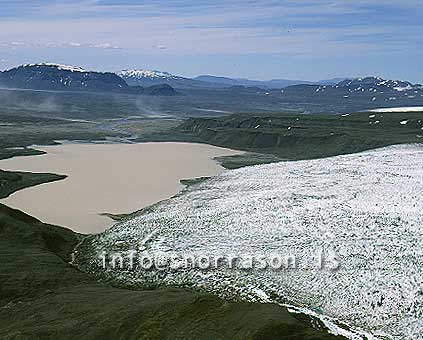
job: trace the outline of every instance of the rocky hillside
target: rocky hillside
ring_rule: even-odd
[[[288,159],[293,160],[318,158],[357,152],[384,146],[395,144],[423,142],[423,122],[421,112],[399,113],[370,113],[361,113],[337,115],[305,115],[285,114],[256,116],[258,115],[236,115],[224,117],[208,118],[192,118],[183,122],[176,130],[182,134],[181,140],[188,140],[207,143],[219,146],[259,153],[271,154],[279,159]]]

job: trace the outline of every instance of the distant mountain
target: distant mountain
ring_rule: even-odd
[[[320,80],[315,83],[322,85],[336,85],[341,82],[350,78],[342,77],[337,77],[339,78],[335,78]]]
[[[78,67],[56,64],[43,63],[39,64],[26,64],[0,73],[0,86],[7,87],[40,90],[67,91],[91,91],[112,92],[142,94],[167,95],[175,93],[174,89],[167,85],[151,89],[140,87],[129,86],[122,78],[113,73],[107,72],[98,72],[88,71]]]
[[[206,82],[202,81],[174,75],[169,73],[155,70],[122,70],[116,74],[126,81],[128,85],[135,86],[150,86],[162,84],[166,84],[175,88],[183,89],[200,88],[212,88],[225,87],[216,83]]]
[[[154,70],[123,70],[123,71],[116,73],[121,77],[130,85],[137,86],[148,86],[160,84],[168,84],[175,88],[186,89],[198,88],[209,89],[211,88],[218,89],[228,88],[233,86],[258,87],[265,89],[280,88],[298,84],[316,84],[315,82],[298,80],[276,79],[267,81],[253,80],[242,78],[233,78],[208,75],[201,75],[194,78],[188,78],[175,75],[165,72]]]
[[[121,77],[130,85],[135,86],[148,86],[162,84],[167,84],[175,88],[186,89],[200,88],[205,89],[211,89],[209,88],[220,89],[229,88],[234,86],[255,87],[266,89],[279,89],[294,85],[303,84],[311,84],[334,85],[346,78],[339,78],[324,80],[317,82],[301,80],[277,79],[267,80],[269,81],[254,80],[243,78],[234,78],[210,75],[201,75],[194,78],[190,78],[174,75],[170,73],[156,70],[124,70],[116,73]]]
[[[137,82],[140,80],[163,83],[164,82],[174,80],[181,80],[188,79],[182,77],[176,76],[169,73],[155,70],[124,70],[117,73],[117,75],[126,80],[128,84],[131,82]]]
[[[0,79],[0,84],[12,87],[32,89],[78,91],[94,90],[95,91],[119,91],[128,86],[121,78],[112,73],[108,73],[90,72],[78,67],[74,67],[65,65],[51,64],[27,64],[2,72]]]
[[[362,78],[348,79],[341,81],[335,87],[348,89],[349,92],[356,92],[360,91],[363,92],[367,91],[371,92],[390,91],[401,92],[405,92],[422,89],[422,85],[418,84],[413,84],[407,81],[391,80],[386,80],[382,78],[378,77],[368,77]]]
[[[341,81],[334,85],[297,85],[288,87],[283,90],[284,93],[305,92],[328,93],[344,93],[345,97],[351,94],[363,94],[370,95],[383,94],[412,96],[417,93],[421,93],[423,89],[422,85],[418,84],[413,84],[407,81],[392,80],[388,80],[378,77],[366,77],[362,78],[346,79]]]
[[[317,85],[303,84],[291,86],[281,89],[276,89],[262,90],[261,95],[269,98],[269,102],[279,100],[284,103],[288,103],[294,107],[300,108],[304,108],[304,112],[335,112],[351,112],[371,109],[397,107],[421,106],[423,102],[423,87],[419,84],[414,84],[407,81],[391,80],[386,80],[379,77],[366,77],[364,78],[359,78],[343,80],[335,85]],[[249,91],[240,89],[239,94],[245,93],[245,96]]]
[[[241,85],[245,86],[245,84],[243,84],[237,80],[232,78],[218,76],[208,75],[201,75],[194,78],[193,79],[200,81],[211,83],[213,83],[230,86]]]
[[[300,84],[315,84],[314,82],[308,81],[299,80],[277,79],[273,79],[268,81],[252,80],[244,78],[233,78],[223,77],[208,75],[202,75],[194,78],[195,80],[199,80],[205,82],[220,84],[223,86],[236,86],[255,87],[259,87],[265,89],[279,88],[283,88],[288,86]]]
[[[279,79],[273,79],[273,80],[262,82],[269,88],[283,88],[294,85],[299,84],[314,84],[314,82],[301,80],[297,80]]]
[[[394,106],[399,103],[403,106],[412,105],[420,105],[423,98],[423,89],[422,85],[400,80],[388,80],[378,77],[369,77],[346,79],[342,78],[323,80],[317,83],[305,81],[278,79],[265,81],[204,75],[192,79],[171,74],[166,72],[142,70],[127,70],[117,73],[88,71],[78,67],[47,63],[23,65],[0,73],[0,87],[56,91],[89,91],[169,96],[177,93],[175,88],[187,90],[200,89],[201,101],[192,105],[198,107],[211,98],[222,98],[222,91],[228,94],[228,102],[235,102],[238,95],[243,95],[243,100],[262,101],[264,96],[271,107],[279,102],[289,105],[291,109],[299,109],[297,103],[307,107],[306,111],[314,110],[313,105],[322,105],[326,107],[336,107],[347,110],[364,107],[373,108]],[[227,108],[218,106],[217,110],[227,111]],[[237,110],[238,106],[230,109]]]
[[[346,113],[381,108],[404,107],[421,107],[423,103],[423,87],[419,84],[414,84],[408,81],[390,80],[386,80],[379,77],[366,77],[343,80],[334,85],[300,84],[277,89],[266,89],[258,87],[248,87],[235,85],[228,88],[228,92],[232,93],[233,97],[243,98],[244,102],[253,98],[255,103],[262,102],[261,111],[271,107],[281,107],[283,111],[298,111],[306,113]]]
[[[177,93],[173,87],[167,84],[157,84],[159,85],[154,85],[146,87],[141,87],[143,90],[143,94],[153,95],[168,96],[174,95],[177,94]],[[134,88],[139,88],[138,86]]]

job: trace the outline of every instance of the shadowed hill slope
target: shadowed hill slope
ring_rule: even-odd
[[[47,225],[19,211],[0,205],[0,292],[0,339],[44,340],[53,339],[111,339],[277,339],[330,339],[335,338],[323,331],[312,328],[309,323],[298,320],[284,309],[274,305],[251,304],[225,301],[212,296],[176,289],[166,289],[142,291],[134,291],[116,288],[106,283],[100,283],[68,264],[70,252],[82,236],[66,229]]]

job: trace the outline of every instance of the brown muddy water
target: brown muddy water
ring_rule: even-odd
[[[70,144],[53,146],[44,146],[35,148],[47,152],[46,155],[17,157],[0,161],[0,169],[16,171],[45,172],[68,175],[67,179],[56,182],[43,184],[16,192],[9,197],[0,201],[9,206],[23,211],[47,223],[64,226],[81,233],[97,233],[109,228],[114,224],[109,217],[98,215],[102,213],[120,214],[133,212],[174,195],[183,188],[179,181],[185,179],[215,175],[225,170],[212,158],[220,156],[241,154],[241,152],[202,144],[184,143],[99,144]]]

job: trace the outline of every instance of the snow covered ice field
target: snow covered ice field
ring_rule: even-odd
[[[423,147],[419,145],[401,145],[355,154],[316,160],[288,162],[250,167],[225,172],[204,182],[190,186],[180,195],[160,203],[98,235],[87,238],[77,250],[75,264],[86,270],[99,273],[131,286],[156,285],[173,285],[208,291],[226,297],[231,297],[260,302],[271,302],[293,306],[293,310],[300,311],[317,316],[335,333],[348,334],[350,338],[423,339]],[[132,250],[164,257],[179,254],[190,254],[196,256],[266,256],[277,253],[295,256],[297,268],[277,270],[271,269],[237,269],[221,266],[204,270],[198,268],[159,270],[133,270],[107,267],[102,269],[101,252],[127,254]],[[336,254],[341,267],[320,269],[315,265],[320,250],[327,254]]]

